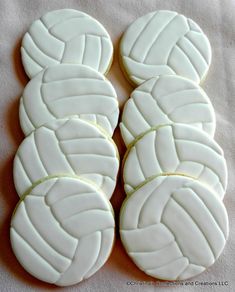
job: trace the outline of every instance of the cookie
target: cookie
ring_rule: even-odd
[[[208,187],[214,190],[222,200],[225,193],[227,185],[227,168],[225,159],[223,155],[223,151],[217,143],[208,135],[200,130],[190,126],[181,124],[174,124],[157,128],[148,132],[134,143],[127,152],[123,167],[123,173],[124,187],[127,194],[133,192],[139,185],[144,183],[153,177],[165,173],[172,173],[190,176],[197,179]]]
[[[39,19],[32,23],[28,31],[23,38],[22,43],[21,51],[23,66],[30,79],[45,68],[54,65],[62,63],[81,64],[89,66],[103,74],[106,74],[111,66],[113,53],[113,46],[109,35],[104,27],[95,19],[89,15],[83,12],[71,9],[62,9],[49,12],[44,15]]]
[[[118,121],[119,111],[116,92],[111,84],[103,75],[87,66],[82,65],[64,64],[60,64],[48,68],[41,72],[28,83],[23,92],[20,102],[20,121],[21,127],[25,135],[29,134],[34,130],[49,121],[74,115],[95,123],[100,126],[111,136],[112,136]]]
[[[195,83],[188,79],[174,75],[163,75],[165,76],[156,77],[146,81],[132,92],[130,98],[126,103],[123,110],[122,119],[120,124],[120,128],[123,140],[127,146],[137,137],[153,127],[166,124],[175,123],[179,123],[188,124],[196,127],[206,132],[212,137],[214,134],[216,125],[214,109],[209,99],[203,89]]]
[[[31,274],[40,280],[60,286],[66,286],[76,284],[84,279],[88,278],[101,268],[108,258],[111,252],[114,241],[114,227],[115,225],[112,207],[108,200],[103,193],[93,186],[81,179],[68,177],[54,177],[46,180],[31,188],[28,192],[21,200],[17,206],[12,217],[10,231],[10,239],[13,250],[20,264]]]
[[[126,76],[133,85],[138,85],[149,79],[160,75],[175,74],[185,77],[199,83],[205,78],[211,62],[211,48],[208,39],[199,26],[192,20],[184,16],[173,11],[160,10],[146,14],[133,22],[126,30],[121,40],[120,47],[120,59],[121,65]]]
[[[110,198],[116,185],[116,181],[119,165],[119,158],[116,146],[112,140],[103,132],[99,128],[88,122],[78,118],[70,118],[65,119],[59,119],[48,123],[37,129],[28,136],[27,136],[19,147],[14,160],[14,165],[13,172],[15,187],[20,197],[34,184],[38,181],[50,175],[66,174],[77,175],[90,181],[96,185]]]
[[[222,201],[213,192],[197,181],[183,176],[160,176],[155,178],[137,190],[129,197],[127,197],[121,209],[120,218],[120,231],[121,239],[127,253],[139,268],[149,275],[156,278],[166,280],[184,280],[196,276],[212,265],[220,255],[225,245],[228,235],[228,218],[226,210]]]

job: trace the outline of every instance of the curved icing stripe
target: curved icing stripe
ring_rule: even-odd
[[[37,129],[24,139],[17,152],[14,161],[14,182],[19,196],[21,196],[36,182],[48,176],[61,174],[78,175],[94,183],[110,198],[116,185],[116,179],[119,166],[119,158],[117,148],[115,144],[110,137],[105,134],[97,127],[81,119],[75,118],[68,118],[64,119],[59,119],[48,123]]]
[[[213,137],[216,123],[214,109],[209,99],[204,91],[195,83],[182,77],[173,75],[165,75],[158,77],[152,78],[143,83],[132,92],[130,98],[126,103],[123,110],[120,126],[122,137],[127,147],[130,145],[135,138],[153,128],[163,124],[179,123],[188,124],[203,130]]]
[[[207,134],[193,127],[180,124],[173,124],[171,125],[159,126],[152,130],[147,131],[147,133],[134,140],[130,148],[129,146],[123,160],[123,177],[124,187],[127,194],[132,193],[138,185],[142,185],[152,177],[162,174],[173,173],[189,176],[198,180],[217,193],[220,198],[223,198],[227,185],[227,167],[222,150],[218,144]]]
[[[51,177],[35,184],[21,200],[18,204],[12,216],[10,237],[13,250],[20,264],[31,274],[37,278],[46,282],[53,283],[59,286],[66,286],[75,284],[89,277],[101,268],[107,260],[112,250],[114,239],[114,229],[115,225],[112,206],[106,197],[96,188],[89,183],[78,177],[64,176]]]
[[[218,198],[216,194],[204,186],[198,181],[188,177],[182,176],[174,175],[172,176],[160,176],[156,177],[135,191],[132,195],[127,197],[122,206],[120,216],[120,233],[122,242],[128,254],[138,267],[147,274],[156,278],[166,280],[185,280],[201,273],[215,262],[221,253],[228,237],[228,220],[227,213],[222,201]],[[192,246],[192,242],[198,243]]]
[[[110,82],[100,73],[86,66],[81,65],[63,64],[59,64],[48,68],[41,72],[30,81],[25,88],[21,98],[20,107],[20,121],[21,127],[25,135],[29,135],[32,131],[48,122],[59,118],[63,118],[71,116],[75,116],[80,117],[86,120],[91,121],[103,128],[111,137],[118,122],[119,110],[116,92]]]
[[[182,15],[172,11],[160,10],[145,15],[137,19],[128,27],[122,38],[120,45],[120,58],[123,68],[131,83],[138,85],[153,77],[169,74],[176,74],[190,79],[199,84],[205,77],[209,68],[211,60],[211,49],[210,44],[206,36],[196,23]]]
[[[22,61],[27,75],[31,78],[41,71],[41,68],[45,68],[49,66],[64,63],[82,64],[91,67],[103,74],[106,74],[110,68],[113,56],[113,48],[111,39],[105,28],[96,20],[87,14],[73,9],[62,9],[49,12],[44,15],[39,19],[33,22],[24,37],[22,43],[22,48],[21,52],[22,56]]]

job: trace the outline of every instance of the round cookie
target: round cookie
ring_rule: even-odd
[[[88,278],[101,268],[107,260],[111,252],[114,241],[114,229],[115,225],[112,207],[107,198],[97,188],[78,178],[64,177],[51,178],[44,181],[33,187],[22,199],[15,210],[11,220],[10,237],[12,248],[18,260],[25,269],[35,277],[43,281],[60,286],[66,286],[76,284],[84,279]]]
[[[22,43],[21,51],[23,66],[30,79],[45,68],[54,65],[61,63],[83,64],[89,66],[103,74],[106,74],[111,66],[113,54],[113,46],[109,35],[105,28],[95,19],[89,15],[83,12],[71,9],[62,9],[49,12],[44,15],[39,19],[32,23],[28,31],[23,38]]]
[[[21,127],[25,135],[29,134],[34,130],[49,121],[74,115],[95,123],[100,126],[111,136],[112,136],[118,121],[119,111],[116,92],[111,84],[103,75],[87,66],[68,64],[59,64],[48,68],[41,72],[30,81],[25,88],[20,101],[20,121]]]
[[[112,140],[96,126],[84,120],[77,118],[69,118],[65,119],[60,119],[52,121],[40,127],[26,137],[19,147],[14,160],[14,165],[13,172],[15,187],[20,197],[36,182],[48,176],[66,174],[77,175],[90,181],[96,185],[110,198],[116,185],[116,181],[119,165],[119,158],[116,146]]]
[[[149,13],[137,19],[128,27],[123,36],[120,45],[120,61],[125,74],[131,83],[135,85],[139,85],[146,80],[160,75],[175,74],[185,77],[199,83],[205,78],[211,62],[211,48],[208,39],[199,26],[193,21],[173,11],[162,10]]]
[[[220,255],[225,245],[228,235],[228,218],[226,210],[222,201],[213,192],[197,181],[183,176],[176,176],[160,176],[147,183],[126,199],[121,209],[120,218],[120,233],[122,242],[128,254],[138,267],[147,274],[159,279],[170,280],[185,280],[199,274],[214,263]]]
[[[144,183],[153,177],[165,173],[174,173],[189,176],[197,179],[216,192],[220,198],[223,198],[227,185],[227,165],[221,147],[208,135],[197,128],[181,124],[172,124],[174,125],[162,126],[148,132],[134,143],[132,147],[127,151],[123,169],[123,173],[124,187],[127,194],[132,193],[139,185]]]
[[[212,136],[214,135],[216,123],[214,109],[209,99],[203,89],[195,83],[188,79],[174,75],[163,75],[165,76],[156,77],[146,81],[132,92],[130,98],[126,103],[124,107],[120,127],[122,137],[127,147],[135,138],[147,131],[156,126],[173,123],[186,123],[201,129]]]

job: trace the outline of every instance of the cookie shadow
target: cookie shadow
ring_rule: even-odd
[[[10,241],[10,226],[11,216],[18,201],[18,196],[14,188],[12,171],[13,163],[13,156],[7,159],[4,165],[0,168],[1,192],[1,199],[3,202],[5,215],[3,220],[1,221],[0,230],[1,246],[0,261],[3,266],[8,270],[9,274],[12,278],[19,278],[20,282],[24,282],[28,286],[34,286],[39,288],[43,288],[48,290],[54,288],[49,285],[44,284],[27,273],[18,262],[12,251]]]
[[[121,37],[121,35],[114,43],[114,51],[113,62],[110,71],[107,76],[107,77],[111,82],[114,86],[117,91],[118,95],[119,105],[121,111],[123,107],[125,102],[129,97],[130,93],[134,90],[133,86],[129,83],[125,76],[121,66],[120,64],[119,55],[119,45]]]
[[[29,80],[29,79],[26,74],[24,70],[23,65],[21,59],[21,44],[22,40],[20,37],[16,43],[16,44],[12,52],[12,56],[13,64],[15,72],[15,75],[20,82],[23,86],[24,87],[27,83]]]
[[[10,227],[11,217],[15,207],[19,200],[19,198],[14,186],[13,177],[13,161],[16,149],[17,149],[24,138],[24,135],[21,129],[19,119],[19,102],[20,96],[16,96],[10,103],[3,119],[5,123],[3,126],[7,135],[7,139],[10,139],[9,143],[13,149],[12,153],[10,155],[6,150],[6,155],[7,155],[0,165],[0,188],[3,218],[0,223],[1,252],[0,253],[0,262],[5,268],[9,275],[12,279],[16,278],[21,282],[29,286],[36,288],[40,288],[47,291],[55,289],[56,287],[49,285],[38,280],[26,272],[18,262],[11,248],[10,239]],[[24,71],[21,61],[20,51],[21,39],[17,41],[17,42],[12,52],[12,61],[15,72],[15,76],[19,81],[23,88],[28,82],[28,78]]]

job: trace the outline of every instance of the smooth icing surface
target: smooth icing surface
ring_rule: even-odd
[[[124,71],[131,83],[139,85],[146,80],[159,75],[174,74],[188,78],[199,84],[205,78],[211,62],[211,49],[210,44],[206,36],[195,22],[175,12],[171,11],[160,10],[146,14],[133,22],[127,29],[122,38],[120,45],[120,60]]]
[[[49,121],[74,115],[98,124],[111,136],[117,124],[119,112],[117,97],[116,93],[112,85],[103,75],[87,66],[67,64],[60,64],[48,68],[41,72],[30,81],[25,88],[20,101],[20,124],[25,135],[29,134],[35,129]]]
[[[97,20],[83,12],[71,9],[62,9],[49,12],[44,15],[39,19],[33,22],[24,37],[22,43],[21,52],[23,65],[28,76],[31,78],[41,71],[44,68],[61,63],[83,64],[89,66],[103,74],[107,73],[111,65],[113,52],[112,42],[109,35],[106,30]]]
[[[12,248],[18,260],[21,264],[30,274],[43,281],[61,286],[73,285],[89,277],[101,268],[108,258],[112,249],[114,238],[114,228],[115,224],[113,214],[113,209],[107,198],[93,186],[77,178],[61,177],[47,180],[39,184],[30,191],[21,201],[16,208],[11,221],[10,236]]]
[[[182,123],[191,125],[203,130],[212,136],[214,135],[216,123],[214,109],[209,99],[203,89],[195,83],[182,77],[174,75],[163,75],[165,76],[156,77],[146,81],[132,92],[130,98],[126,103],[123,110],[122,119],[120,125],[121,135],[127,147],[136,137],[154,127],[161,125],[173,123]]]
[[[129,150],[126,155],[126,160],[124,161],[123,172],[124,187],[127,194],[133,191],[139,185],[147,181],[153,176],[159,175],[163,173],[176,173],[190,176],[197,179],[216,192],[220,198],[223,198],[227,185],[227,168],[225,159],[223,155],[223,151],[220,147],[209,135],[194,127],[188,126],[181,124],[164,126],[149,132],[136,142]]]
[[[20,197],[36,182],[50,175],[67,174],[77,175],[90,181],[96,185],[110,198],[116,185],[116,179],[119,166],[119,159],[117,149],[113,141],[98,128],[92,124],[78,118],[60,119],[52,121],[37,129],[24,139],[19,147],[14,160],[14,167],[13,171],[15,187]]]
[[[147,274],[156,278],[167,280],[184,280],[190,278],[199,274],[214,263],[221,253],[228,237],[228,220],[227,213],[222,201],[212,192],[200,183],[195,180],[181,176],[162,176],[154,179],[143,186],[125,200],[121,210],[120,219],[120,233],[123,244],[128,254],[139,268]]]

